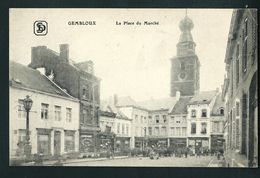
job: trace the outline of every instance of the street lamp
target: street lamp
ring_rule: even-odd
[[[31,154],[30,136],[29,133],[29,113],[31,109],[33,101],[32,101],[28,95],[27,95],[25,99],[23,101],[24,108],[26,112],[26,141],[25,145],[24,150],[26,157],[27,158],[29,158]]]

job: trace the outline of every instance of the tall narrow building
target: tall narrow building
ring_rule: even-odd
[[[182,33],[181,34],[179,41],[177,45],[177,55],[171,59],[171,89],[170,93],[172,97],[175,96],[177,91],[181,92],[181,96],[192,96],[199,92],[200,84],[199,86],[200,63],[197,56],[195,52],[195,47],[196,45],[192,38],[191,31],[193,29],[194,25],[191,19],[186,15],[183,20],[180,21],[179,27]]]

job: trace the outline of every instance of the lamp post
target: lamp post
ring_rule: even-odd
[[[23,101],[24,108],[26,112],[26,142],[24,147],[24,151],[27,159],[30,158],[31,152],[30,138],[29,131],[29,113],[31,109],[33,101],[32,101],[28,95],[27,95],[25,99]]]

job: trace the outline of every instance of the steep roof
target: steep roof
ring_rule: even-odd
[[[101,112],[104,112],[115,113],[117,118],[129,119],[124,113],[119,110],[119,108],[118,108],[111,102],[108,101],[110,100],[101,100],[100,104],[100,108]]]
[[[42,75],[39,71],[23,65],[15,62],[14,61],[10,61],[9,66],[9,82],[11,86],[19,87],[24,88],[35,90],[52,94],[66,97],[75,99],[60,88],[53,82],[49,80],[46,76]]]
[[[212,115],[221,115],[219,111],[219,108],[224,108],[224,102],[221,95],[223,95],[221,93],[217,95],[215,102],[213,106],[212,113]]]
[[[203,91],[196,95],[190,100],[189,105],[200,104],[209,104],[212,100],[216,94],[216,90],[212,90],[214,91]]]
[[[175,97],[170,97],[166,98],[158,99],[153,99],[145,101],[138,102],[138,106],[139,105],[143,107],[148,109],[149,110],[168,110],[173,107],[176,103],[176,101],[177,101]]]
[[[187,106],[192,97],[181,97],[174,106],[172,110],[171,109],[170,114],[183,114],[187,113]]]
[[[137,106],[137,103],[129,96],[125,96],[127,97],[118,97],[117,100],[117,104],[116,105],[120,107],[121,106]]]

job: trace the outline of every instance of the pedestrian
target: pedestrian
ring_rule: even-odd
[[[184,149],[185,153],[185,158],[187,158],[188,152],[188,148],[184,148],[185,150]]]

